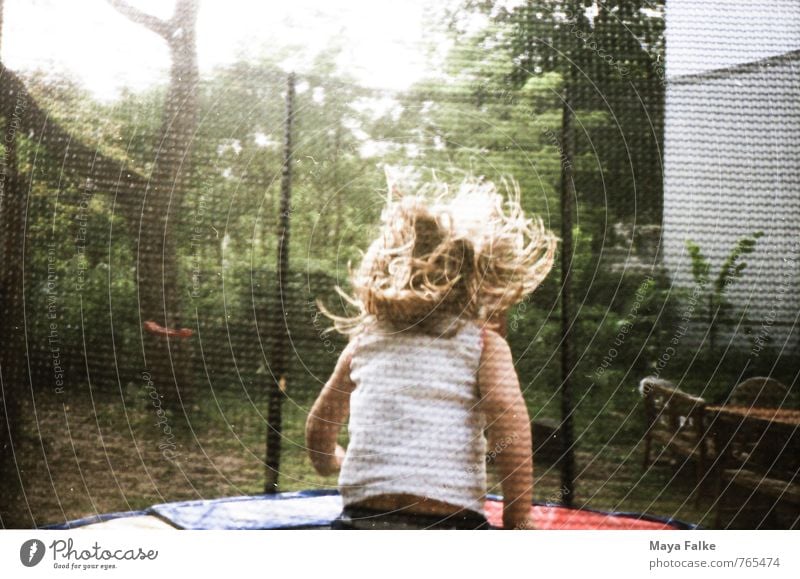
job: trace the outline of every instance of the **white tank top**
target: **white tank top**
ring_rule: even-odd
[[[483,505],[486,489],[484,418],[478,407],[479,395],[477,375],[482,349],[481,330],[475,323],[467,322],[451,337],[440,337],[407,331],[395,332],[385,329],[372,329],[360,335],[351,360],[350,375],[355,387],[350,399],[349,442],[339,479],[340,492],[345,505],[383,494],[412,494],[444,502],[483,514]]]

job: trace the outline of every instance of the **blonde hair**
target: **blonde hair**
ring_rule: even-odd
[[[513,181],[503,181],[508,196],[501,195],[493,183],[472,178],[464,181],[453,194],[445,184],[436,182],[422,186],[414,194],[406,195],[391,186],[387,205],[382,213],[380,232],[365,254],[359,267],[351,273],[352,296],[337,287],[337,292],[359,312],[350,318],[333,315],[320,304],[320,309],[333,320],[335,329],[344,334],[357,334],[372,322],[385,321],[395,326],[424,328],[433,322],[445,319],[485,319],[497,313],[505,311],[539,286],[553,266],[557,238],[545,228],[540,218],[527,218],[521,208],[519,186]]]

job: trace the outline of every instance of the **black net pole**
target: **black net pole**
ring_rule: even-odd
[[[278,234],[278,244],[275,311],[272,327],[274,343],[271,378],[268,400],[266,456],[266,474],[265,493],[277,493],[280,464],[282,429],[282,402],[285,390],[288,370],[288,326],[286,301],[287,297],[286,286],[289,267],[289,245],[291,197],[292,128],[294,112],[295,76],[291,72],[287,82],[284,154],[282,170],[280,207]]]
[[[33,523],[23,515],[15,513],[13,506],[24,499],[24,488],[19,477],[18,453],[20,442],[21,401],[30,391],[29,375],[26,366],[28,358],[25,333],[24,272],[25,256],[25,216],[27,188],[18,172],[18,152],[16,136],[23,133],[22,127],[12,129],[12,123],[24,123],[25,104],[29,98],[28,93],[14,93],[5,86],[0,89],[0,129],[3,135],[4,157],[0,163],[0,249],[0,332],[0,474],[0,528],[26,527]]]
[[[574,366],[571,335],[573,320],[571,293],[571,270],[574,247],[572,235],[575,192],[573,173],[574,144],[573,113],[570,102],[570,93],[568,88],[564,91],[561,136],[561,236],[562,240],[561,255],[561,384],[561,417],[560,435],[562,447],[561,468],[561,494],[564,504],[569,506],[573,505],[574,489],[574,451],[573,414],[571,383],[571,374]]]

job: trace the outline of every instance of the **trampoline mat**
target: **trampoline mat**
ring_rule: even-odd
[[[95,528],[125,528],[125,518],[133,523],[154,517],[178,529],[199,530],[315,529],[326,529],[340,513],[343,504],[336,490],[310,490],[266,495],[238,497],[159,504],[143,511],[99,515],[48,527],[52,529],[69,529],[89,526]],[[543,530],[668,530],[691,529],[695,526],[678,521],[634,513],[606,512],[544,504],[533,504],[532,513],[536,528]],[[502,500],[498,497],[488,497],[485,507],[489,522],[496,527],[502,527]]]

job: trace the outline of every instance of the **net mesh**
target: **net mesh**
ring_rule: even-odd
[[[700,4],[682,0],[575,2],[451,2],[417,10],[411,41],[390,32],[384,17],[315,53],[315,41],[340,25],[327,11],[319,26],[308,12],[282,22],[275,37],[308,39],[305,47],[246,36],[235,56],[208,64],[222,45],[209,42],[222,2],[180,0],[147,13],[138,3],[110,2],[70,14],[52,4],[4,0],[0,57],[2,304],[3,484],[0,505],[3,526],[31,527],[176,500],[335,487],[336,479],[315,474],[307,457],[303,428],[311,406],[346,343],[320,311],[319,301],[339,315],[350,313],[334,287],[348,288],[348,263],[357,261],[373,237],[386,196],[386,166],[408,184],[436,179],[457,183],[468,175],[517,179],[524,207],[562,235],[563,171],[568,165],[574,186],[569,287],[558,265],[538,290],[508,313],[508,337],[536,437],[535,499],[619,511],[639,511],[703,524],[736,527],[797,526],[796,511],[780,497],[747,490],[720,516],[711,467],[696,478],[694,456],[657,443],[641,468],[648,426],[638,382],[652,375],[711,404],[724,404],[739,382],[762,375],[785,385],[780,406],[796,409],[800,150],[800,8],[792,0],[755,0]],[[106,58],[87,64],[71,49],[62,58],[55,22],[66,17],[75,39],[106,23],[120,34],[88,53]],[[104,95],[89,74],[139,51],[133,67],[151,81]],[[381,81],[410,48],[429,59],[406,87]],[[561,447],[562,396],[568,376],[575,444]],[[561,358],[563,292],[572,298],[567,318],[572,356],[566,376]],[[567,452],[575,453],[574,488],[564,483],[561,469]],[[264,16],[239,7],[221,28]],[[371,8],[344,12],[348,22],[369,21]],[[30,47],[31,23],[41,23],[36,52]],[[490,489],[500,492],[498,474],[490,472]],[[796,435],[787,435],[784,447],[796,449]],[[364,61],[382,74],[364,75]]]

